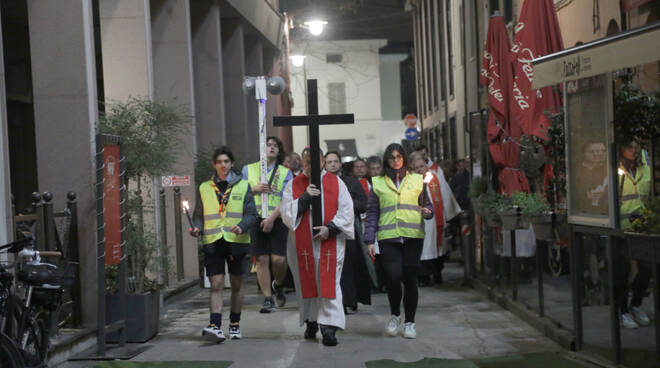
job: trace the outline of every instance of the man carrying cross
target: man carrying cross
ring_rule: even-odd
[[[321,173],[321,189],[310,183],[312,169],[310,152],[307,148],[302,155],[303,173],[292,180],[285,189],[281,206],[281,214],[284,224],[291,229],[287,252],[287,259],[294,278],[299,305],[300,325],[307,324],[304,339],[315,339],[320,325],[324,345],[333,346],[337,344],[335,333],[336,329],[345,329],[345,322],[340,283],[340,277],[343,265],[346,239],[354,239],[354,216],[352,199],[343,181],[336,176],[325,171]],[[312,200],[316,197],[321,197],[322,219],[322,226],[312,226]],[[320,161],[322,157],[315,157]]]

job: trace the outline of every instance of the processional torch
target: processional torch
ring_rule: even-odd
[[[263,76],[251,77],[253,76],[245,76],[242,87],[245,94],[253,90],[258,104],[258,122],[260,157],[260,183],[268,183],[267,174],[267,163],[266,150],[267,146],[266,121],[266,108],[267,92],[274,95],[282,94],[286,87],[286,83],[281,77],[277,76],[271,77],[267,79]],[[265,218],[268,216],[268,194],[262,191],[261,195],[262,217]]]
[[[184,213],[185,213],[190,225],[190,228],[193,229],[195,228],[191,216],[189,212],[189,203],[187,200],[183,200],[185,201],[182,201],[182,209]]]
[[[421,206],[424,206],[427,198],[427,187],[430,182],[433,178],[433,174],[429,171],[428,170],[424,176],[423,183],[423,194]]]

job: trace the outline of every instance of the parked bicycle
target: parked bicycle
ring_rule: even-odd
[[[16,255],[13,264],[0,266],[0,343],[4,352],[0,357],[8,362],[1,367],[45,367],[49,346],[52,315],[56,317],[61,306],[61,300],[64,288],[72,286],[76,270],[71,264],[66,266],[63,273],[55,264],[42,262],[41,257],[61,257],[61,252],[49,251],[36,251],[33,236],[0,246],[0,250]],[[16,362],[16,349],[19,353],[23,362]],[[12,342],[15,349],[8,347],[7,339]],[[14,285],[14,275],[19,283]]]

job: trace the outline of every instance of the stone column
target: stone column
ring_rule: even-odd
[[[0,178],[0,244],[4,244],[14,239],[13,238],[12,230],[11,193],[8,142],[8,132],[7,119],[6,100],[5,79],[4,62],[0,64]],[[4,60],[3,42],[0,42],[0,60]],[[2,35],[2,25],[0,16],[0,40]]]
[[[192,39],[196,128],[196,141],[198,152],[207,152],[227,143],[224,102],[221,27],[220,9],[217,0],[196,0],[191,3],[191,17]]]
[[[96,318],[96,268],[95,173],[95,124],[98,119],[94,40],[91,0],[62,0],[57,2],[34,0],[28,0],[28,9],[35,123],[39,186],[40,191],[51,191],[54,195],[56,209],[64,207],[67,191],[75,191],[78,195],[79,241],[80,246],[83,311],[83,323],[92,323]]]
[[[192,185],[181,187],[181,196],[193,205],[195,200],[194,171],[193,157],[196,153],[195,130],[192,47],[191,36],[191,17],[189,0],[151,0],[151,7],[154,96],[155,100],[173,103],[180,105],[188,111],[192,117],[191,124],[188,128],[189,132],[180,136],[181,147],[179,147],[177,161],[173,169],[172,175],[190,175]],[[187,279],[197,277],[198,273],[198,261],[196,240],[188,235],[186,225],[183,239],[184,253],[184,274]],[[175,239],[174,226],[168,226],[168,239]],[[174,215],[172,206],[167,206],[167,219],[173,219]],[[172,246],[169,254],[175,254],[175,250]]]
[[[259,160],[259,127],[258,104],[256,100],[254,92],[250,91],[246,96],[247,116],[247,125],[245,130],[246,136],[246,148],[247,150],[245,158],[251,162]],[[264,47],[259,37],[251,35],[246,37],[245,42],[245,50],[246,54],[245,58],[246,70],[246,74],[250,76],[260,76],[264,75]],[[277,96],[268,95],[267,99],[274,98]],[[272,131],[268,134],[271,135]]]
[[[247,100],[242,90],[243,77],[246,75],[244,33],[243,26],[238,19],[222,19],[222,55],[224,90],[224,98],[227,140],[237,159],[244,163],[249,163],[257,159],[250,160],[250,150],[248,136]],[[259,148],[256,146],[257,153]]]
[[[125,101],[129,96],[153,98],[153,84],[150,5],[149,0],[104,0],[99,2],[104,90],[106,104],[115,101]]]

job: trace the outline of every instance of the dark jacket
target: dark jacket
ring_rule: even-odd
[[[342,172],[340,177],[344,182],[350,194],[353,201],[354,211],[356,217],[366,212],[367,206],[367,197],[365,192],[359,181],[357,179]]]

